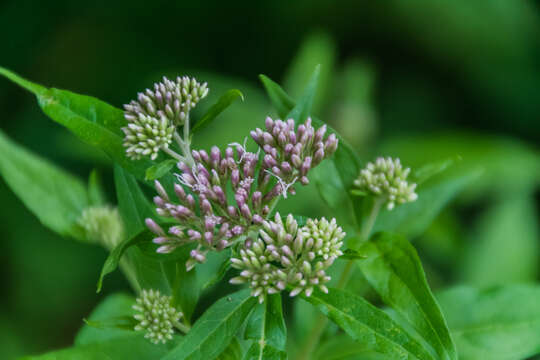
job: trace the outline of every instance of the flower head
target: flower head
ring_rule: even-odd
[[[78,220],[78,224],[84,229],[85,235],[88,240],[95,243],[100,243],[108,249],[113,249],[123,239],[124,233],[123,224],[118,209],[110,206],[94,206],[85,209]]]
[[[140,296],[136,300],[136,304],[132,306],[136,313],[134,317],[138,322],[134,329],[136,331],[146,331],[145,337],[155,344],[160,343],[165,343],[172,338],[174,331],[174,323],[179,321],[183,314],[175,309],[171,304],[171,297],[162,295],[158,290],[142,290]]]
[[[325,284],[331,279],[325,272],[342,253],[340,249],[342,245],[345,234],[333,218],[329,223],[326,219],[316,220],[308,220],[307,225],[299,229],[297,221],[290,214],[286,219],[285,224],[278,213],[273,221],[264,221],[258,237],[255,241],[246,241],[240,249],[237,255],[231,259],[232,266],[241,271],[239,276],[231,279],[231,283],[236,284],[247,283],[252,289],[252,295],[258,297],[262,303],[266,294],[272,294],[283,290],[289,285],[292,289],[290,295],[295,296],[303,291],[309,297],[316,286],[325,292],[329,292]]]
[[[200,100],[207,96],[209,90],[206,83],[201,84],[194,78],[185,76],[181,77],[177,77],[175,81],[163,77],[162,82],[154,83],[154,90],[146,89],[145,92],[138,93],[137,99],[124,106],[125,110],[125,116],[128,121],[133,121],[141,114],[158,119],[165,117],[175,126],[181,126],[189,115],[189,111],[195,107]]]
[[[310,117],[296,129],[294,120],[290,119],[286,121],[272,120],[269,116],[265,121],[265,131],[258,128],[251,132],[251,136],[264,151],[263,168],[267,179],[273,176],[279,179],[278,186],[285,198],[287,191],[294,192],[293,184],[299,181],[306,186],[309,182],[307,176],[308,172],[323,160],[329,157],[337,150],[338,140],[335,134],[331,134],[325,138],[327,129],[325,124],[316,130],[312,125],[312,121]]]
[[[373,195],[384,197],[388,210],[392,210],[396,204],[402,204],[407,202],[411,202],[416,200],[418,196],[415,192],[416,184],[407,182],[407,178],[410,172],[410,168],[403,168],[398,158],[394,159],[390,157],[384,158],[379,156],[374,163],[368,163],[365,168],[361,170],[358,179],[353,183],[362,190]]]
[[[160,149],[168,148],[173,139],[176,127],[184,125],[189,116],[190,110],[194,108],[198,102],[208,94],[207,83],[201,84],[194,78],[185,77],[177,77],[176,81],[172,81],[164,77],[162,82],[154,84],[154,90],[148,89],[144,92],[138,93],[137,100],[133,100],[128,104],[124,105],[124,117],[128,121],[128,125],[122,128],[124,135],[124,145],[128,157],[135,160],[139,159],[144,156],[150,156],[152,160],[156,158]]]

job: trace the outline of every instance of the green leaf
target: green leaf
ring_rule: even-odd
[[[456,350],[451,338],[443,315],[429,287],[419,258],[413,246],[404,238],[395,234],[381,233],[361,245],[359,252],[367,256],[367,258],[357,263],[368,281],[381,297],[385,303],[389,305],[411,324],[416,331],[431,345],[441,359],[457,359]]]
[[[122,317],[131,317],[135,314],[132,308],[136,300],[131,296],[124,294],[114,294],[105,298],[92,312],[88,318],[88,322],[93,323],[99,323]],[[87,323],[80,329],[75,338],[74,345],[85,345],[93,343],[97,343],[132,334],[132,330],[121,329],[112,327],[104,328],[98,328]]]
[[[141,241],[146,240],[145,236],[141,232],[141,234],[134,236],[130,238],[126,238],[113,249],[109,254],[103,265],[97,285],[97,293],[101,292],[105,276],[115,271],[123,256],[127,249]]]
[[[88,190],[89,204],[93,206],[101,206],[105,205],[107,201],[106,196],[104,192],[100,174],[97,169],[93,169],[90,174],[88,182]]]
[[[143,181],[146,169],[156,163],[149,160],[140,160],[134,161],[127,158],[122,144],[123,138],[121,127],[126,125],[122,110],[116,108],[94,97],[76,94],[69,91],[52,88],[47,88],[24,79],[10,71],[0,67],[0,74],[21,86],[35,95],[41,108],[51,119],[65,127],[85,142],[102,150],[121,166],[139,179]],[[173,182],[173,175],[168,175],[166,181]]]
[[[317,65],[302,95],[295,105],[286,116],[286,119],[293,119],[296,123],[300,123],[305,121],[309,117],[311,113],[311,108],[313,104],[314,99],[317,88],[318,80],[320,72],[320,65]]]
[[[505,284],[534,281],[538,279],[540,258],[540,233],[538,216],[533,195],[525,192],[497,201],[481,214],[478,221],[474,224],[465,244],[462,259],[457,267],[460,280],[464,283],[482,288]],[[494,259],[496,260],[497,271],[493,271]]]
[[[124,221],[128,238],[132,237],[146,229],[145,219],[149,217],[153,218],[157,217],[154,208],[145,196],[134,177],[117,165],[114,168],[114,177],[120,213]]]
[[[314,360],[356,360],[360,359],[365,360],[387,360],[388,358],[369,349],[369,345],[356,341],[348,336],[343,334],[343,335],[334,336],[320,346],[314,355]]]
[[[238,99],[244,101],[244,97],[241,91],[236,89],[231,89],[221,96],[217,102],[213,105],[210,108],[202,118],[193,125],[191,132],[195,133],[201,130],[207,126],[220,114],[233,103]]]
[[[290,97],[278,84],[266,76],[262,74],[258,76],[259,78],[265,88],[266,92],[278,114],[278,116],[282,118],[286,118],[287,114],[294,108],[296,104],[295,100]]]
[[[0,131],[0,173],[7,184],[11,189],[22,201],[30,211],[36,215],[43,225],[64,236],[70,236],[81,241],[85,241],[84,235],[77,231],[77,221],[85,208],[89,205],[86,187],[82,181],[11,141],[4,133]]]
[[[364,259],[368,257],[358,251],[353,249],[346,249],[343,254],[341,257],[340,255],[340,259],[345,260],[353,260]]]
[[[457,161],[462,159],[458,156],[440,161],[439,161],[426,164],[414,171],[412,175],[413,181],[420,185],[432,177],[446,170],[450,167]]]
[[[143,334],[134,333],[130,335],[92,344],[78,346],[38,356],[30,356],[22,358],[21,360],[101,360],[105,359],[124,360],[130,360],[134,359],[141,360],[152,360],[159,359],[168,352],[171,347],[175,345],[178,341],[177,339],[166,344],[162,344],[156,345],[145,339]]]
[[[150,181],[152,181],[160,178],[167,174],[174,167],[177,162],[177,160],[173,159],[169,159],[152,166],[146,170],[145,176],[145,180]]]
[[[175,348],[166,355],[162,360],[181,360],[188,359],[193,360],[198,359],[203,360],[208,360],[216,358],[229,344],[243,323],[255,304],[256,299],[250,295],[250,290],[246,289],[224,297],[212,305],[198,320],[190,331]]]
[[[478,290],[472,287],[460,286],[441,292],[438,297],[440,304],[446,315],[450,329],[457,345],[460,360],[476,360],[480,359],[503,360],[525,359],[540,353],[540,297],[540,287],[536,285],[510,285],[486,290]]]
[[[246,339],[252,339],[253,343],[243,359],[247,360],[272,359],[282,359],[286,358],[285,348],[287,337],[286,332],[286,328],[283,316],[281,298],[281,294],[267,295],[264,304],[258,304],[250,316],[246,329],[245,334]]]
[[[331,288],[326,295],[317,289],[310,297],[302,296],[302,298],[312,304],[339,326],[352,338],[369,350],[375,351],[392,359],[408,359],[431,360],[436,359],[418,342],[399,325],[390,318],[386,313],[372,305],[359,296],[342,290]]]
[[[283,81],[284,87],[293,97],[300,97],[305,86],[309,81],[311,74],[310,72],[319,64],[321,65],[317,91],[314,98],[313,105],[313,112],[317,113],[322,110],[331,98],[332,84],[335,78],[334,73],[334,66],[337,52],[335,43],[331,37],[326,33],[318,31],[307,36],[295,57],[289,66]]]
[[[233,337],[230,344],[228,346],[217,358],[217,360],[238,360],[243,358],[243,349],[237,337]]]
[[[440,174],[417,188],[418,199],[416,201],[397,206],[392,210],[382,209],[376,220],[372,233],[379,231],[388,231],[397,232],[412,238],[422,234],[445,206],[480,175],[479,170],[469,170],[458,174],[450,173]]]

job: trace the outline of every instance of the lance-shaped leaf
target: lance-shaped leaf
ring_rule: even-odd
[[[242,92],[236,89],[231,89],[221,96],[217,102],[213,105],[210,108],[202,118],[193,125],[191,132],[193,133],[197,132],[201,130],[210,124],[213,120],[227,108],[238,99],[245,100]]]
[[[145,180],[150,181],[152,181],[160,178],[167,174],[176,164],[177,160],[173,159],[169,159],[152,166],[146,170],[145,176]]]
[[[244,351],[237,337],[233,337],[228,347],[218,356],[217,360],[238,360],[243,358],[243,355]]]
[[[93,206],[104,206],[107,202],[106,196],[104,192],[100,174],[97,169],[93,169],[90,174],[88,182],[88,190],[89,204]]]
[[[88,192],[82,181],[11,141],[4,133],[0,131],[0,174],[14,193],[18,196],[30,211],[35,214],[42,224],[61,235],[70,236],[82,241],[86,240],[83,233],[78,230],[76,223],[82,212],[88,205]]]
[[[285,348],[287,336],[285,323],[283,317],[281,298],[281,294],[267,295],[265,302],[257,305],[250,317],[246,328],[245,335],[246,339],[252,339],[254,342],[244,357],[244,360],[252,360],[271,359],[280,360],[286,358]]]
[[[314,305],[325,315],[338,325],[351,337],[358,342],[367,350],[371,350],[386,356],[390,359],[403,359],[433,360],[438,359],[432,355],[410,334],[384,312],[372,305],[362,298],[354,294],[342,290],[331,288],[327,295],[317,290],[309,297],[303,296],[303,299]]]
[[[0,75],[4,76],[35,95],[41,108],[51,119],[65,127],[82,140],[87,143],[101,149],[117,163],[141,180],[144,180],[145,170],[156,163],[146,159],[134,161],[127,158],[122,143],[124,139],[120,128],[126,125],[122,110],[114,107],[96,98],[78,94],[65,90],[45,87],[31,82],[6,69],[0,67]],[[172,175],[168,174],[164,180],[170,183],[174,180]]]
[[[395,234],[381,233],[362,245],[359,252],[367,257],[357,262],[367,280],[382,298],[384,302],[390,306],[412,325],[415,330],[431,345],[441,359],[457,359],[456,351],[443,315],[429,287],[419,258],[413,246],[404,238]]]
[[[476,360],[480,359],[503,360],[525,359],[540,353],[540,285],[509,285],[487,290],[480,290],[465,286],[456,287],[442,292],[438,297],[457,345],[460,360]]]
[[[235,335],[256,303],[256,299],[250,295],[250,290],[246,289],[224,297],[212,305],[198,320],[190,331],[175,348],[166,355],[162,360],[182,360],[186,359],[195,360],[206,360],[215,359],[228,346]]]
[[[480,171],[476,170],[470,170],[459,174],[447,173],[440,174],[420,185],[417,190],[418,198],[416,201],[400,205],[390,211],[386,209],[382,209],[374,224],[372,233],[379,231],[388,231],[397,232],[408,237],[414,237],[422,234],[445,206],[480,175]]]

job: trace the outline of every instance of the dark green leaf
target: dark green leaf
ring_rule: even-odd
[[[192,128],[191,132],[195,133],[199,131],[207,126],[220,114],[233,103],[240,98],[243,102],[244,97],[241,91],[236,89],[229,90],[219,98],[218,102],[213,105],[200,120],[196,122]]]
[[[126,238],[113,249],[109,254],[103,265],[97,285],[97,294],[101,291],[103,283],[105,276],[116,270],[121,259],[127,249],[141,241],[146,240],[142,233],[129,238]]]
[[[418,198],[416,201],[397,206],[392,210],[382,209],[375,223],[372,233],[379,231],[389,231],[398,232],[412,238],[422,234],[443,208],[467,186],[479,176],[479,171],[466,171],[457,175],[451,174],[441,174],[433,178],[424,184],[419,186],[417,190]]]
[[[146,170],[145,176],[145,180],[150,181],[152,181],[160,178],[168,173],[174,167],[177,162],[177,160],[173,159],[169,159],[152,166]]]
[[[61,169],[14,143],[0,131],[0,173],[10,188],[37,217],[43,225],[60,234],[73,237],[84,242],[85,236],[77,230],[76,223],[82,212],[88,205],[88,193],[83,182]]]
[[[367,258],[367,256],[363,254],[356,250],[350,249],[346,249],[340,259],[352,260],[363,259]]]
[[[243,358],[243,349],[237,337],[233,337],[228,347],[218,356],[216,360],[238,360]]]
[[[225,276],[231,265],[230,258],[230,249],[226,249],[216,254],[209,254],[203,270],[199,272],[202,283],[202,290],[206,290],[219,282]]]
[[[408,359],[431,360],[437,359],[385,313],[372,305],[359,296],[342,290],[331,288],[327,295],[317,290],[309,297],[303,296],[305,300],[316,306],[319,310],[339,326],[350,336],[361,344],[365,346],[366,350],[371,350],[382,354],[391,359]]]
[[[259,78],[265,88],[266,92],[278,114],[278,116],[282,118],[286,118],[287,114],[295,107],[296,102],[275,82],[266,76],[262,74],[258,76]]]
[[[132,161],[126,157],[122,143],[124,139],[120,128],[126,124],[122,111],[98,99],[88,96],[76,94],[68,91],[52,88],[46,88],[40,85],[32,83],[5,69],[0,67],[0,75],[4,76],[31,92],[35,95],[42,110],[54,121],[64,126],[86,143],[98,147],[111,157],[118,164],[141,180],[143,181],[146,169],[153,165],[154,161],[146,160]],[[174,181],[172,175],[168,175],[166,180],[170,182]]]
[[[357,341],[344,334],[330,338],[327,342],[326,342],[321,345],[314,355],[314,360],[360,360],[358,359],[367,360],[387,360],[388,357],[370,350],[368,345]]]
[[[536,285],[510,285],[482,291],[469,287],[462,286],[450,289],[439,294],[438,298],[446,316],[452,335],[456,342],[460,360],[476,360],[480,359],[503,360],[525,359],[540,353],[540,287]]]
[[[250,316],[246,329],[245,336],[248,339],[252,339],[253,343],[251,347],[244,358],[245,360],[270,359],[281,359],[286,357],[285,348],[287,336],[285,323],[283,317],[281,298],[280,294],[267,295],[264,304],[258,304]]]
[[[216,358],[228,346],[235,335],[256,303],[256,299],[250,295],[250,290],[246,289],[224,297],[212,305],[195,324],[191,330],[174,349],[165,356],[162,360],[181,360],[188,359],[193,360],[197,359],[204,360],[208,360]]]
[[[368,281],[381,297],[385,303],[389,305],[408,321],[413,327],[434,349],[441,359],[457,359],[457,355],[443,315],[427,283],[422,266],[415,249],[406,239],[398,235],[387,233],[380,233],[369,241],[362,244],[359,252],[367,256],[367,258],[357,263]]]

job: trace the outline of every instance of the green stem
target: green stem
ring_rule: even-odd
[[[321,337],[329,321],[327,317],[321,314],[320,314],[315,325],[312,329],[306,341],[297,358],[297,360],[306,360],[310,359],[312,354],[320,340]],[[377,197],[375,200],[369,216],[362,228],[361,235],[363,241],[367,241],[375,223],[377,217],[384,202],[384,198]],[[347,263],[338,281],[337,288],[341,289],[345,288],[351,276],[355,261],[351,259]]]
[[[177,321],[176,320],[173,324],[176,328],[185,334],[186,334],[190,331],[191,327],[187,325],[181,323]]]
[[[186,159],[177,153],[173,150],[169,148],[164,148],[163,146],[162,150],[170,156],[177,160],[181,161],[185,161]]]

